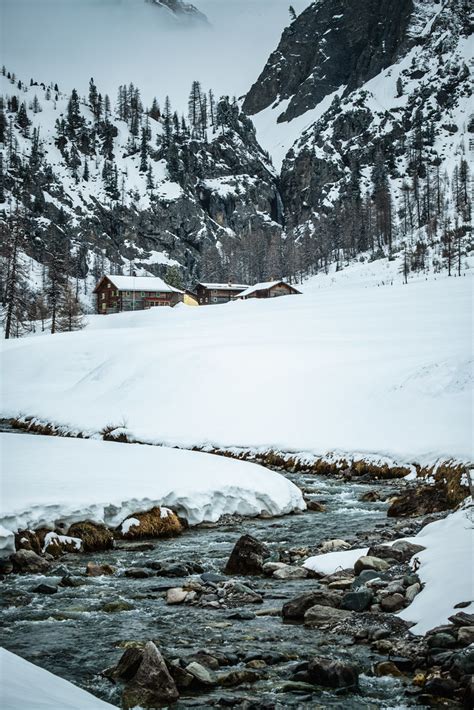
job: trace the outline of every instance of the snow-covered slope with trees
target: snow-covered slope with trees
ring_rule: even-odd
[[[336,277],[350,273],[350,269],[328,277],[324,288],[318,276],[305,286],[303,295],[195,308],[181,307],[107,316],[91,316],[91,325],[82,332],[5,341],[1,358],[4,383],[0,413],[7,417],[32,416],[92,435],[110,425],[139,440],[188,446],[212,444],[221,446],[264,447],[324,454],[330,451],[383,455],[409,462],[455,457],[472,460],[472,422],[471,418],[472,354],[470,330],[472,281],[470,276],[411,279],[406,286],[391,262],[382,260],[353,267],[354,279],[338,286]]]

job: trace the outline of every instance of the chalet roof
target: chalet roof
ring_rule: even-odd
[[[242,290],[242,291],[250,287],[245,284],[223,283],[207,283],[199,282],[198,285],[202,286],[207,289],[212,290]]]
[[[163,279],[156,277],[139,276],[139,277],[132,276],[112,275],[106,274],[95,288],[97,289],[103,278],[107,278],[119,291],[140,291],[169,293],[173,292],[182,293],[184,292],[167,284]]]
[[[245,297],[259,291],[266,290],[271,288],[280,284],[285,284],[289,286],[299,293],[294,287],[284,281],[280,280],[275,281],[263,282],[255,284],[249,287],[235,298],[240,298]]]

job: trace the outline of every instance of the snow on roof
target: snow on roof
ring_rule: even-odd
[[[211,290],[244,290],[249,288],[249,285],[245,284],[223,283],[224,284],[214,283],[205,283],[201,282],[197,284]]]
[[[150,277],[144,276],[136,277],[132,276],[112,275],[106,274],[103,278],[108,278],[119,291],[142,291],[165,292],[175,292],[182,293],[182,291],[167,284],[165,281],[158,277]]]
[[[263,282],[255,284],[247,288],[246,290],[239,294],[238,298],[246,297],[247,296],[258,291],[265,290],[269,289],[277,285],[287,283],[281,280],[276,280],[278,281]]]

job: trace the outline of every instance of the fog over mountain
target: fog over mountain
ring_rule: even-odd
[[[289,20],[287,0],[195,0],[192,4],[207,17],[208,23],[189,13],[177,15],[153,2],[143,0],[0,0],[2,33],[0,45],[0,60],[27,81],[32,74],[37,81],[56,82],[66,90],[76,87],[81,94],[87,91],[89,79],[92,75],[102,89],[114,98],[119,84],[133,82],[140,86],[144,100],[149,102],[153,96],[169,94],[173,104],[185,108],[191,81],[198,79],[207,86],[212,86],[216,94],[245,94],[255,80]],[[293,4],[297,12],[309,4],[309,0],[295,0]]]

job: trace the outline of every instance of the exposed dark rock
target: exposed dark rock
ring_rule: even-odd
[[[72,524],[68,530],[68,536],[82,539],[83,548],[84,552],[94,552],[112,549],[114,545],[113,533],[106,526],[87,521]]]
[[[178,699],[179,695],[175,682],[169,672],[161,653],[153,642],[147,642],[143,649],[131,648],[126,650],[115,669],[111,673],[112,677],[127,682],[126,687],[123,692],[122,700],[125,708],[132,708],[137,705],[148,707],[155,707],[174,702]]]
[[[405,605],[405,600],[404,596],[398,593],[394,593],[396,594],[391,594],[385,597],[381,600],[380,605],[383,611],[387,612],[394,613],[402,609]]]
[[[43,583],[32,589],[32,592],[49,595],[55,594],[59,591],[57,586]]]
[[[335,608],[340,606],[342,596],[340,592],[321,589],[305,593],[285,603],[282,609],[282,616],[284,620],[302,620],[307,610],[316,605],[333,607]]]
[[[10,556],[10,560],[13,566],[13,572],[33,574],[47,571],[51,566],[51,562],[42,557],[41,557],[32,550],[23,549],[16,552]]]
[[[218,683],[225,687],[234,687],[242,684],[253,683],[259,680],[260,676],[258,673],[252,670],[243,669],[241,670],[234,670],[224,674],[218,678]]]
[[[340,622],[348,618],[351,614],[351,612],[346,610],[338,609],[329,606],[315,605],[308,609],[304,615],[304,625],[310,627],[331,628]]]
[[[359,612],[366,611],[370,606],[373,600],[373,595],[372,591],[363,587],[358,589],[358,591],[349,592],[344,595],[341,602],[341,608],[346,610]]]
[[[126,611],[129,611],[134,609],[133,605],[128,602],[124,600],[116,600],[105,603],[102,607],[102,610],[107,613],[118,613]]]
[[[225,570],[226,574],[247,575],[258,575],[263,573],[263,566],[264,560],[270,556],[270,552],[266,545],[265,545],[249,535],[243,535],[237,542],[226,565]]]
[[[319,657],[316,657],[309,662],[307,672],[309,680],[314,684],[326,687],[337,688],[347,688],[356,689],[358,685],[358,678],[359,674],[358,670],[354,665]]]
[[[125,571],[124,576],[128,578],[141,579],[148,578],[154,575],[151,570],[146,568],[130,568]]]
[[[354,571],[356,575],[359,575],[362,571],[367,570],[371,570],[379,572],[384,572],[389,569],[390,565],[386,560],[376,557],[368,556],[362,556],[355,562],[354,567]]]
[[[115,568],[107,564],[100,565],[92,562],[88,562],[86,568],[86,576],[92,576],[113,575],[115,572]]]
[[[453,698],[458,686],[456,682],[450,678],[437,677],[433,677],[428,679],[424,687],[424,692],[437,697],[449,698]]]

